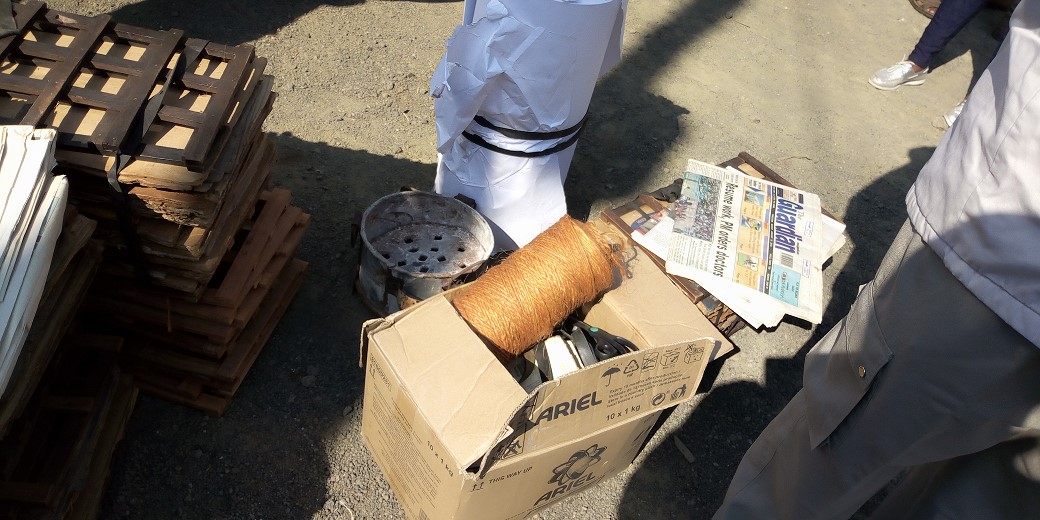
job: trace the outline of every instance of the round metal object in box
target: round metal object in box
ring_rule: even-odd
[[[362,216],[360,235],[363,242],[357,283],[367,305],[381,315],[386,316],[431,296],[441,293],[460,277],[480,269],[491,254],[494,244],[491,228],[482,215],[459,200],[424,191],[403,191],[382,197],[367,208]]]

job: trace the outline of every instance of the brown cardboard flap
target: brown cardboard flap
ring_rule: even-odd
[[[367,357],[367,351],[370,336],[376,332],[391,327],[400,319],[419,309],[419,307],[414,305],[396,312],[385,317],[367,320],[363,323],[361,331],[359,355],[359,366],[364,367]],[[464,286],[460,286],[449,289],[440,295],[447,298],[450,302],[452,295]]]
[[[527,395],[501,364],[478,338],[443,296],[436,296],[413,308],[417,312],[404,312],[393,316],[394,323],[389,327],[376,327],[368,338],[376,343],[403,384],[403,389],[415,403],[416,411],[439,438],[444,439],[445,447],[458,468],[465,468],[481,458],[495,442],[502,426]]]
[[[705,338],[718,342],[715,349],[717,357],[734,349],[733,345],[667,277],[640,248],[633,248],[626,256],[626,266],[631,278],[638,278],[639,283],[623,283],[618,287],[604,294],[600,302],[589,310],[585,321],[617,335],[626,337],[640,346],[657,346],[673,344]]]
[[[368,346],[368,339],[371,334],[388,327],[392,326],[392,322],[385,319],[373,319],[364,321],[361,331],[359,347],[359,367],[364,367],[367,358]]]

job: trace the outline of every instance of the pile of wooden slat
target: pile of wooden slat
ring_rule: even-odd
[[[12,377],[0,401],[0,438],[4,437],[11,422],[21,415],[38,386],[62,339],[74,321],[100,263],[102,254],[102,245],[90,240],[95,228],[95,222],[79,214],[71,206],[66,209],[62,230],[55,248],[40,303],[22,350],[12,373]]]
[[[115,23],[106,16],[89,17],[49,10],[41,1],[15,5],[15,20],[21,34],[0,39],[0,120],[58,129],[57,171],[69,177],[71,203],[99,224],[96,236],[107,248],[89,306],[96,319],[127,335],[122,360],[142,389],[217,414],[222,414],[295,292],[307,264],[293,258],[310,217],[291,205],[288,191],[270,189],[274,141],[261,129],[276,97],[271,76],[264,73],[267,62],[248,45],[230,46],[187,37],[179,30],[156,31]]]
[[[242,233],[238,234],[218,273],[195,302],[170,296],[169,291],[129,284],[97,285],[92,308],[106,316],[130,335],[126,357],[139,385],[144,390],[216,415],[222,414],[278,322],[299,286],[308,264],[293,257],[309,222],[309,216],[289,204],[289,191],[277,189],[261,195]]]
[[[0,442],[0,518],[96,518],[114,450],[121,438],[136,401],[137,391],[130,376],[119,371],[116,357],[122,341],[120,337],[72,334],[66,336],[32,399],[20,418],[11,425],[7,434]]]
[[[116,357],[123,340],[119,337],[82,334],[77,326],[79,311],[101,261],[103,246],[91,238],[96,226],[94,221],[85,217],[69,206],[65,211],[36,314],[6,390],[0,400],[0,518],[95,518],[99,507],[114,450],[122,435],[136,400],[136,391],[130,375],[121,373]]]

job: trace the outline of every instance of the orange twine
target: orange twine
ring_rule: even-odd
[[[452,300],[453,305],[474,330],[490,343],[493,352],[503,361],[508,361],[550,335],[554,327],[578,307],[595,299],[597,295],[612,285],[614,278],[614,267],[620,264],[611,246],[593,226],[565,216],[556,223],[474,281]]]

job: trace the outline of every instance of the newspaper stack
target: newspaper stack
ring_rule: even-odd
[[[0,252],[0,323],[2,327],[0,338],[0,396],[5,392],[39,304],[61,226],[67,198],[68,184],[64,176],[52,176],[51,171],[55,164],[54,155],[56,132],[52,129],[35,130],[32,126],[0,126]]]
[[[817,195],[749,176],[734,168],[725,168],[690,160],[684,173],[680,198],[633,232],[634,241],[665,260],[667,273],[691,279],[724,303],[754,328],[775,327],[786,314],[816,323],[822,320],[822,264],[844,245],[844,225],[822,214],[820,200]]]

